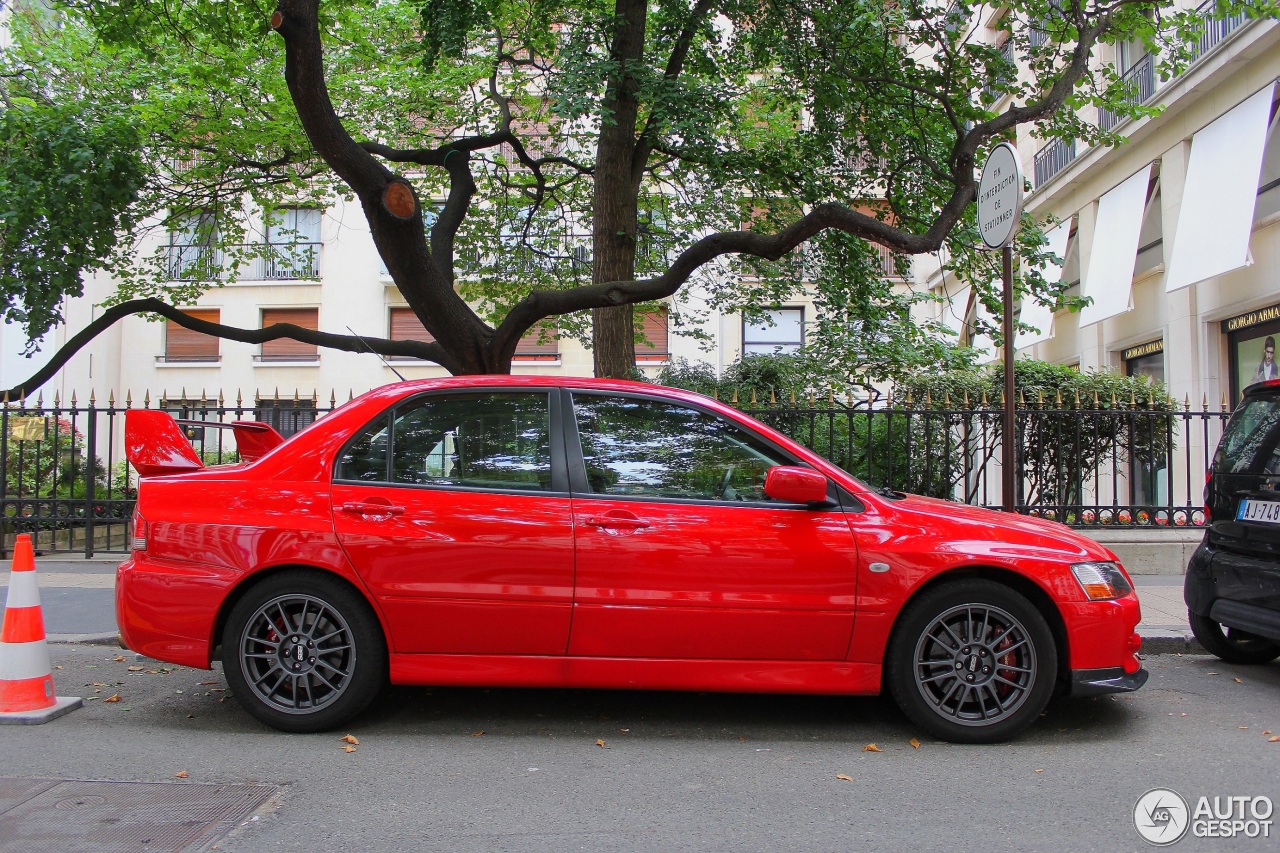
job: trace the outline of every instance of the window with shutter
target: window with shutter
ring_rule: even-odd
[[[315,344],[302,342],[287,338],[281,338],[263,343],[259,360],[265,362],[290,361],[317,361],[319,357],[318,348]],[[318,329],[318,308],[289,308],[287,309],[262,309],[262,327],[265,328],[277,323],[288,323],[312,330]]]
[[[535,325],[522,337],[515,350],[514,359],[528,361],[548,361],[557,360],[559,355],[557,329],[553,321],[544,321]]]
[[[180,325],[172,320],[166,322],[165,351],[161,359],[165,362],[217,362],[220,357],[220,338],[191,330]],[[191,309],[184,312],[196,319],[216,323],[220,322],[220,309]]]
[[[390,309],[390,339],[398,341],[418,341],[426,343],[434,342],[434,337],[423,326],[411,308],[397,306]],[[417,360],[406,356],[391,356],[391,360]]]
[[[641,315],[641,329],[642,341],[635,345],[635,355],[637,362],[652,362],[667,361],[669,357],[668,330],[668,312],[665,307],[654,312],[647,312]]]

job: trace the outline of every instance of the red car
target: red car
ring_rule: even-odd
[[[129,459],[141,475],[130,558],[117,571],[117,616],[126,647],[162,661],[206,669],[220,657],[229,686],[251,714],[273,727],[296,732],[335,728],[363,710],[385,683],[868,694],[888,689],[912,721],[947,741],[990,742],[1009,738],[1033,722],[1055,692],[1079,695],[1136,690],[1148,677],[1137,658],[1139,602],[1112,552],[1060,524],[871,488],[783,435],[708,397],[639,383],[575,378],[488,376],[407,382],[376,388],[286,441],[262,423],[235,424],[241,463],[205,468],[170,415],[131,410],[125,431]]]

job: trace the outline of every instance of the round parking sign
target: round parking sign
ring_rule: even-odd
[[[1023,178],[1016,150],[1010,143],[1006,142],[995,147],[988,157],[980,179],[977,198],[979,228],[985,246],[990,249],[1002,249],[1010,244],[1020,222],[1023,203]]]

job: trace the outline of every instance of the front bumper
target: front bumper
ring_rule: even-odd
[[[1137,691],[1148,681],[1149,673],[1141,668],[1127,674],[1122,667],[1107,667],[1109,668],[1071,670],[1070,696],[1078,697]]]

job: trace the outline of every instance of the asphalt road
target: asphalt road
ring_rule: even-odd
[[[218,846],[221,851],[407,850],[432,851],[629,851],[1046,850],[1149,850],[1132,825],[1135,802],[1149,788],[1169,786],[1185,797],[1265,795],[1280,802],[1280,744],[1268,740],[1280,727],[1280,664],[1252,668],[1227,666],[1209,657],[1166,655],[1147,660],[1152,680],[1138,694],[1061,702],[1017,742],[985,747],[947,745],[924,737],[882,699],[554,690],[393,688],[346,731],[304,736],[280,734],[255,722],[229,697],[220,673],[168,667],[102,646],[52,645],[58,693],[92,697],[85,708],[40,727],[0,726],[0,776],[173,782],[184,771],[187,783],[267,782],[282,787],[277,799]],[[1184,839],[1172,849],[1264,851],[1276,848],[1272,839]],[[348,731],[360,741],[352,753],[339,738]]]

